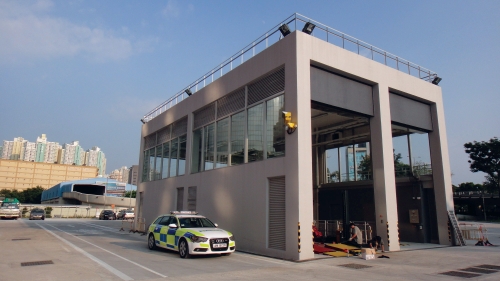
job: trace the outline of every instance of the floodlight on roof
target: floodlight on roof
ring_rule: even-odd
[[[441,78],[437,76],[436,75],[432,82],[432,84],[437,85],[439,84],[442,79],[443,78]]]
[[[313,31],[315,27],[315,25],[310,22],[307,22],[304,26],[302,30],[302,32],[303,32],[310,35]]]
[[[140,119],[140,120],[143,124],[147,123],[143,120],[145,119]]]
[[[287,24],[282,24],[279,28],[279,29],[283,36],[284,37],[291,33],[291,32]]]
[[[192,93],[190,89],[186,89],[185,92],[189,97],[190,95],[191,97]]]

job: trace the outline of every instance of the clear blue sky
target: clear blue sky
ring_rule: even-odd
[[[97,145],[107,154],[107,173],[113,169],[138,164],[141,120],[143,115],[245,46],[293,13],[297,12],[436,72],[444,79],[440,84],[443,90],[451,166],[454,184],[469,181],[481,183],[485,174],[470,172],[463,146],[465,142],[500,137],[500,104],[498,80],[500,75],[500,1],[332,1],[252,0],[248,1],[17,1],[2,0],[0,6],[0,141],[20,136],[32,141],[44,132],[50,140],[63,144],[78,139],[85,150]]]

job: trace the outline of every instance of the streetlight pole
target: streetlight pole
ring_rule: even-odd
[[[484,218],[485,222],[487,220],[486,209],[484,197],[484,190],[482,190],[481,195],[483,203],[483,208]]]
[[[104,208],[102,209],[106,209],[106,196],[108,184],[109,176],[110,175],[106,176],[106,184],[104,194]]]

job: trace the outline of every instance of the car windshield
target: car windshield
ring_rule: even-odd
[[[18,204],[16,203],[2,203],[1,207],[6,208],[18,208]]]
[[[211,227],[215,227],[215,226],[211,221],[206,218],[194,217],[182,217],[184,218],[179,218],[180,227],[183,228],[194,228]]]
[[[30,211],[33,213],[44,213],[44,210],[39,209],[35,209],[35,210]]]

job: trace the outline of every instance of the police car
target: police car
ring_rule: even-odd
[[[229,255],[235,251],[235,242],[234,237],[231,233],[220,228],[205,217],[200,215],[196,212],[186,211],[173,211],[168,214],[162,215],[156,218],[154,222],[148,227],[148,246],[151,251],[157,247],[178,251],[181,258],[189,258],[190,255],[213,254]]]

